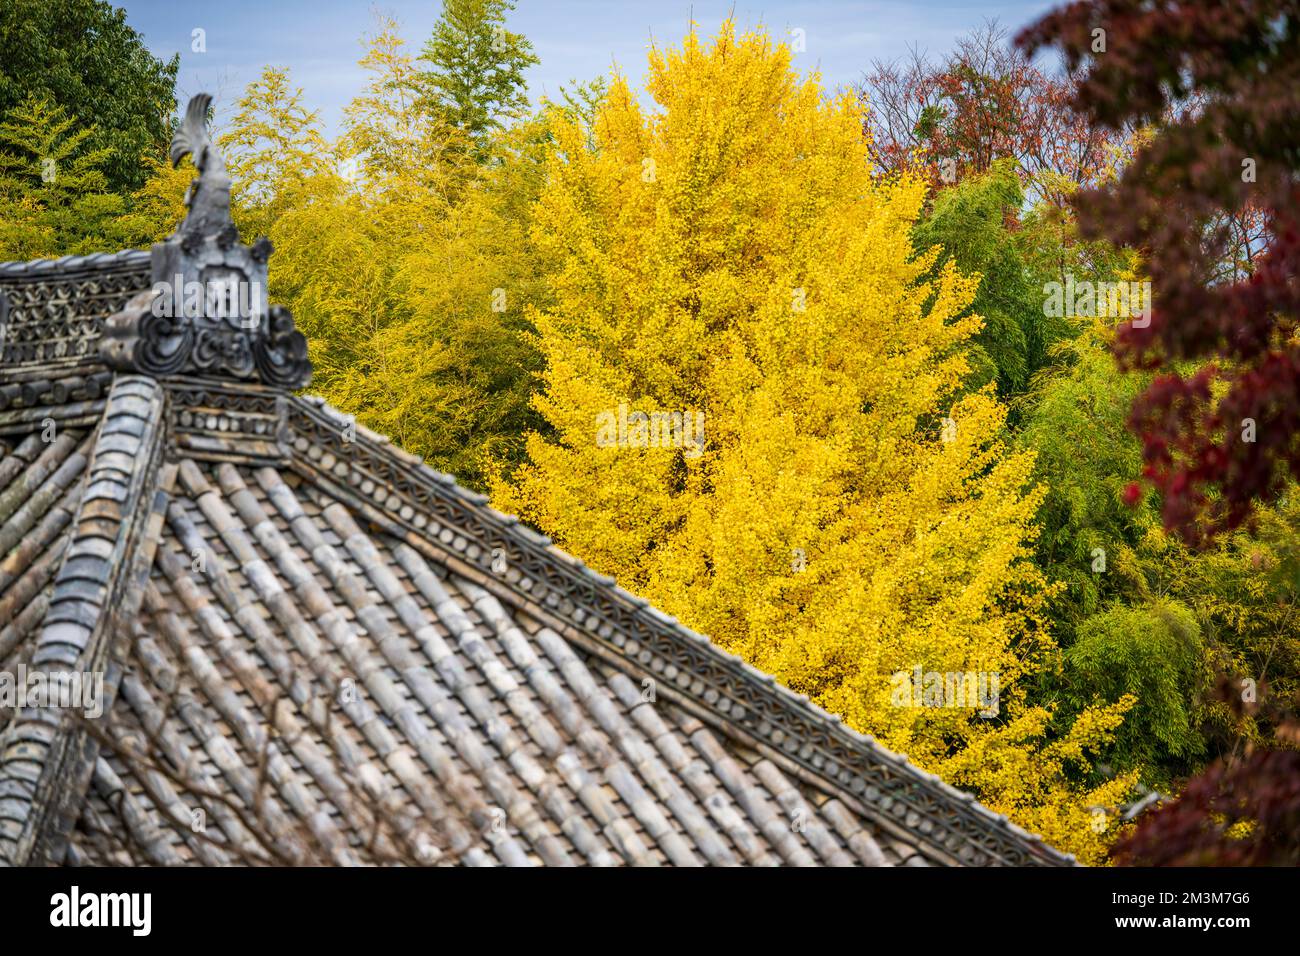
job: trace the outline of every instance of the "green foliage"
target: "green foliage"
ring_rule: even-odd
[[[441,118],[471,137],[479,154],[484,156],[490,133],[505,127],[505,121],[521,118],[527,108],[524,71],[538,61],[527,38],[506,29],[505,21],[514,4],[508,0],[444,0],[442,14],[422,51],[421,60],[430,66],[420,73],[424,109],[432,115]]]
[[[124,198],[110,192],[103,168],[109,157],[109,149],[90,146],[95,137],[95,127],[81,126],[64,109],[46,96],[33,96],[8,111],[0,125],[0,260],[37,258],[94,251],[106,245],[105,234],[113,232],[113,220],[123,212]]]
[[[1160,600],[1131,606],[1114,605],[1084,621],[1077,629],[1074,643],[1065,653],[1068,695],[1075,707],[1118,700],[1127,693],[1135,695],[1138,701],[1118,733],[1118,761],[1122,770],[1137,766],[1152,768],[1151,781],[1166,786],[1171,771],[1187,771],[1191,760],[1202,755],[1206,746],[1198,731],[1199,698],[1208,685],[1209,671],[1203,651],[1200,626],[1191,610],[1178,602]]]
[[[1268,736],[1269,711],[1300,700],[1300,641],[1296,638],[1300,604],[1300,488],[1293,483],[1278,504],[1259,508],[1252,529],[1225,535],[1215,548],[1198,556],[1195,561],[1174,563],[1171,571],[1183,600],[1195,608],[1208,640],[1218,653],[1220,669],[1228,675],[1234,692],[1245,691],[1250,680],[1262,711],[1247,707],[1244,720],[1233,720],[1226,709],[1217,710],[1207,736],[1220,752],[1233,748],[1239,735],[1258,743]]]
[[[172,234],[186,214],[184,198],[189,185],[196,173],[191,159],[187,157],[176,168],[166,159],[149,159],[144,163],[149,175],[143,186],[128,197],[126,211],[113,223],[117,241],[112,247],[146,248]]]
[[[1131,250],[1118,249],[1105,240],[1083,239],[1069,210],[1053,203],[1040,201],[1023,215],[1017,237],[1017,245],[1026,267],[1039,283],[1050,281],[1064,282],[1069,274],[1092,281],[1117,279],[1132,272],[1138,263]],[[1042,195],[1070,196],[1077,189],[1076,185],[1058,173],[1048,170],[1037,173],[1030,184],[1030,191]],[[1123,162],[1123,147],[1115,147],[1108,153],[1113,163]],[[1064,337],[1074,338],[1074,330],[1066,330]]]
[[[1037,472],[1049,491],[1039,512],[1038,567],[1065,586],[1052,604],[1052,618],[1068,664],[1061,675],[1044,680],[1041,696],[1067,702],[1063,711],[1129,691],[1140,701],[1121,734],[1115,765],[1141,768],[1149,784],[1168,788],[1206,759],[1232,751],[1240,735],[1259,742],[1268,734],[1251,708],[1239,719],[1224,703],[1202,700],[1210,672],[1228,673],[1236,694],[1251,680],[1261,702],[1292,699],[1300,687],[1300,644],[1295,638],[1297,600],[1300,595],[1300,496],[1294,491],[1277,507],[1261,509],[1255,529],[1230,534],[1208,549],[1193,552],[1161,528],[1158,497],[1148,491],[1130,506],[1123,499],[1124,488],[1142,472],[1141,445],[1127,427],[1131,404],[1147,385],[1149,374],[1121,372],[1109,351],[1110,332],[1099,321],[1085,328],[1075,341],[1056,350],[1059,366],[1041,377],[1026,406],[1018,443],[1037,452]],[[1095,571],[1096,549],[1104,550],[1105,571]]]
[[[1119,599],[1143,600],[1150,595],[1147,560],[1169,544],[1159,530],[1159,521],[1149,501],[1131,509],[1121,498],[1125,486],[1141,473],[1141,452],[1137,441],[1125,427],[1131,402],[1145,385],[1145,376],[1121,373],[1106,347],[1107,332],[1099,324],[1086,328],[1075,341],[1055,352],[1065,364],[1043,380],[1026,404],[1019,443],[1037,453],[1037,472],[1049,489],[1039,515],[1038,564],[1055,580],[1065,582],[1065,589],[1054,603],[1054,619],[1068,626],[1098,611],[1107,602]]]
[[[33,99],[47,98],[80,128],[88,131],[85,146],[92,155],[103,151],[101,166],[109,191],[124,193],[142,187],[148,172],[141,164],[142,155],[163,156],[171,134],[170,119],[175,109],[174,85],[179,63],[177,55],[165,64],[154,57],[145,46],[142,37],[126,24],[126,12],[100,0],[6,0],[0,6],[0,119],[13,120],[12,112]]]
[[[942,247],[941,266],[951,260],[962,272],[978,274],[983,278],[971,311],[983,317],[984,327],[975,339],[970,358],[973,372],[968,381],[968,388],[979,388],[994,378],[1003,397],[1024,393],[1032,375],[1046,364],[1049,345],[1067,331],[1060,322],[1043,315],[1041,286],[1026,260],[1023,237],[1014,230],[1024,198],[1015,161],[999,159],[986,174],[968,177],[962,182],[936,195],[926,218],[914,229],[917,248]]]

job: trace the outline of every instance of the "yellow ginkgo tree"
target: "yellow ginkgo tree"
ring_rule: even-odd
[[[1024,699],[1034,674],[1057,660],[1043,621],[1049,587],[1031,562],[1034,514],[1042,493],[1030,485],[1033,456],[1003,443],[1004,409],[989,390],[954,399],[968,370],[963,346],[982,326],[967,310],[980,279],[935,266],[937,253],[914,254],[910,233],[926,194],[919,181],[873,182],[859,107],[792,69],[790,49],[727,23],[712,43],[691,32],[681,47],[650,52],[647,111],[624,79],[615,76],[592,130],[557,119],[548,178],[535,210],[534,242],[549,265],[551,306],[531,314],[546,369],[535,403],[550,429],[529,436],[526,463],[494,483],[495,504],[519,514],[595,567],[834,712],[1086,860],[1100,859],[1109,835],[1092,808],[1115,805],[1131,781],[1089,782],[1095,753],[1108,743],[1129,702],[1085,712],[1071,727],[1053,727],[1051,712]],[[984,694],[954,706],[952,675]]]

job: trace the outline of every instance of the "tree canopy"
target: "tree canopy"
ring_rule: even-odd
[[[1084,862],[1128,862],[1287,861],[1295,854],[1284,804],[1294,792],[1295,696],[1300,690],[1300,498],[1295,473],[1294,136],[1284,127],[1294,93],[1295,25],[1267,3],[1234,20],[1227,0],[1175,10],[1122,0],[1088,0],[1044,19],[1015,49],[994,23],[961,40],[950,58],[874,66],[856,91],[835,97],[763,31],[735,27],[652,48],[645,91],[618,74],[564,87],[557,102],[529,102],[523,78],[536,59],[528,39],[508,29],[505,0],[448,0],[428,42],[408,45],[397,22],[379,16],[359,58],[366,76],[331,139],[289,70],[268,66],[236,99],[218,138],[234,181],[235,218],[245,238],[271,237],[270,291],[309,337],[315,393],[491,498],[631,590]],[[108,5],[72,0],[43,20],[20,0],[0,11],[0,38],[17,57],[0,65],[0,260],[147,246],[176,228],[193,168],[165,162],[175,64],[159,64]],[[1186,798],[1136,833],[1120,814],[1151,788]],[[1050,72],[1027,52],[1049,42],[1067,52],[1066,71]],[[1147,295],[1147,312],[1110,309],[1116,289]],[[1093,51],[1095,22],[1110,22],[1105,53]],[[43,80],[29,66],[47,54],[54,65]]]
[[[102,152],[102,168],[108,188],[124,192],[142,187],[148,173],[141,157],[165,155],[176,105],[174,88],[180,57],[163,62],[153,56],[138,33],[127,24],[125,11],[103,0],[61,0],[56,4],[37,0],[7,0],[0,8],[0,118],[30,102],[46,100],[87,132],[87,148]]]

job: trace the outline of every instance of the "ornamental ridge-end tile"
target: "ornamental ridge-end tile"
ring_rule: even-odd
[[[187,216],[170,238],[153,246],[151,253],[152,286],[130,299],[125,308],[107,318],[99,346],[100,357],[113,368],[154,376],[190,375],[259,382],[281,389],[300,389],[310,381],[311,369],[305,338],[296,329],[287,308],[269,305],[267,294],[267,261],[273,248],[264,238],[249,246],[241,244],[230,211],[231,182],[223,160],[206,130],[210,95],[201,93],[190,100],[183,120],[172,140],[170,154],[173,166],[190,154],[199,173],[186,196]]]

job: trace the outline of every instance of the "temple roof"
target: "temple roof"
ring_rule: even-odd
[[[186,223],[152,250],[0,265],[0,672],[102,676],[102,714],[40,701],[0,712],[0,864],[149,864],[457,862],[471,864],[1065,865],[1070,859],[863,735],[591,570],[527,527],[317,399],[297,394],[311,373],[289,313],[264,302],[268,243],[243,246],[221,213],[223,174],[192,107],[184,127],[200,171]],[[175,276],[204,289],[199,310],[158,308]],[[212,284],[259,286],[236,311],[213,310]]]

